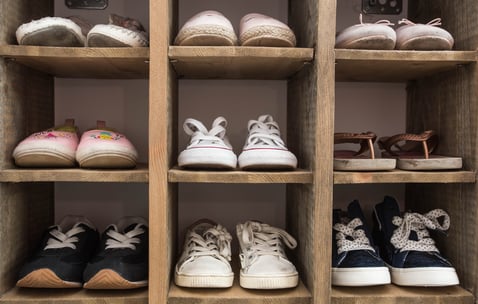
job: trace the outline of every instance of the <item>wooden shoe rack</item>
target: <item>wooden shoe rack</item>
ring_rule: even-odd
[[[440,52],[335,50],[336,0],[289,0],[289,24],[297,35],[298,48],[186,47],[170,46],[178,30],[178,0],[149,0],[151,46],[146,49],[109,49],[28,47],[15,45],[15,30],[22,22],[53,14],[53,0],[23,1],[0,0],[0,189],[0,303],[167,303],[174,304],[197,303],[345,304],[374,303],[437,303],[474,304],[478,289],[477,238],[478,191],[475,181],[477,161],[478,70],[476,66],[478,41],[478,1],[409,0],[409,19],[422,23],[441,15],[444,26],[455,36],[455,51]],[[275,183],[286,184],[286,229],[297,238],[299,244],[293,260],[301,275],[300,287],[291,290],[267,291],[247,291],[237,285],[227,290],[189,290],[176,287],[171,281],[177,251],[178,183],[227,183],[256,184]],[[16,271],[30,253],[43,228],[53,223],[54,182],[93,182],[147,183],[149,188],[150,256],[150,276],[148,290],[89,292],[82,290],[22,290],[14,287]],[[448,237],[438,240],[443,252],[457,269],[461,282],[460,286],[441,288],[402,288],[392,285],[369,288],[334,288],[330,284],[331,234],[334,184],[374,184],[397,183],[406,185],[406,204],[418,211],[439,208],[447,209],[453,221]],[[287,80],[287,121],[288,147],[298,156],[300,169],[293,172],[218,172],[177,170],[178,78],[273,79]],[[11,153],[16,143],[28,134],[52,126],[54,122],[54,77],[80,78],[149,79],[149,164],[128,171],[84,170],[18,169],[13,164]],[[433,172],[341,173],[332,171],[335,93],[335,81],[380,82],[407,82],[407,132],[436,129],[441,137],[440,153],[464,157],[463,171]]]

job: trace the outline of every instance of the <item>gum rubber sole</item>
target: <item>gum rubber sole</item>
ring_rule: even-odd
[[[19,287],[42,288],[78,288],[82,287],[82,282],[71,282],[65,281],[61,279],[50,269],[43,268],[34,271],[28,274],[28,275],[17,281],[16,285]]]
[[[137,282],[132,282],[127,280],[120,275],[116,272],[110,269],[103,269],[96,274],[88,281],[83,285],[84,288],[89,289],[131,289],[144,287],[148,285],[148,280]]]

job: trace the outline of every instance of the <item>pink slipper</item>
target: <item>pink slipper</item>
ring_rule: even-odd
[[[255,13],[244,15],[240,22],[240,41],[242,46],[257,46],[280,47],[296,47],[296,38],[292,30],[285,24],[280,21],[266,15]]]
[[[76,158],[80,166],[84,168],[119,168],[134,168],[138,157],[136,149],[128,139],[122,134],[113,131],[106,127],[106,123],[103,121],[97,121],[97,128],[83,133],[76,154]]]
[[[451,50],[454,44],[454,40],[451,34],[442,28],[440,28],[441,22],[441,18],[437,18],[425,24],[416,24],[407,19],[402,19],[398,24],[405,24],[396,30],[397,36],[397,49],[402,50]]]
[[[36,133],[29,136],[18,144],[13,152],[13,157],[17,166],[24,167],[75,167],[75,152],[78,145],[78,140],[77,129],[74,125],[74,119],[67,119],[64,125]]]

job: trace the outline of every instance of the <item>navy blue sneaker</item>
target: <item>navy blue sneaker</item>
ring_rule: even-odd
[[[148,285],[148,225],[146,220],[141,217],[124,217],[118,223],[108,226],[102,235],[100,245],[97,253],[90,261],[86,267],[83,274],[85,283],[83,287],[87,289],[130,289],[144,287]]]
[[[349,204],[346,215],[340,209],[334,209],[333,220],[334,224],[333,229],[333,235],[332,274],[332,284],[338,286],[368,286],[388,284],[391,282],[389,271],[382,259],[378,255],[374,247],[370,233],[365,224],[365,219],[358,201],[355,200]]]
[[[20,287],[43,288],[75,288],[82,287],[83,283],[83,271],[87,263],[94,253],[96,249],[99,239],[99,234],[90,221],[82,216],[74,216],[70,215],[63,218],[58,225],[52,226],[47,230],[36,253],[24,264],[20,271],[16,285]]]
[[[459,281],[455,270],[448,260],[442,257],[433,240],[430,236],[428,230],[446,231],[450,224],[450,219],[447,213],[439,208],[422,215],[417,213],[405,213],[402,217],[398,204],[394,198],[386,196],[383,201],[374,207],[374,229],[373,233],[376,244],[379,245],[382,258],[389,266],[393,283],[402,286],[445,286],[458,285]]]

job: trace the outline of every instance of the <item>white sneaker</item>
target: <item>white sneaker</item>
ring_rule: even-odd
[[[86,46],[91,47],[149,47],[149,40],[148,35],[142,24],[137,20],[132,18],[111,14],[109,17],[109,24],[99,24],[94,26],[89,32],[87,36]]]
[[[223,117],[218,117],[213,121],[212,128],[208,131],[200,121],[190,118],[186,119],[183,125],[184,131],[191,136],[190,142],[186,149],[179,154],[178,163],[180,167],[191,168],[203,168],[208,169],[212,168],[227,169],[234,169],[237,164],[237,158],[233,151],[231,146],[225,134],[226,132],[227,120]]]
[[[278,124],[273,119],[271,115],[262,115],[256,120],[250,120],[248,123],[249,134],[242,152],[239,156],[238,160],[240,169],[293,169],[297,167],[297,159],[294,154],[289,151],[280,136],[280,132]]]
[[[241,250],[240,259],[241,263],[240,282],[240,287],[251,289],[274,289],[291,288],[297,286],[298,282],[298,273],[294,265],[288,260],[284,251],[283,242],[291,249],[295,248],[297,244],[294,238],[282,229],[276,228],[269,225],[254,221],[248,221],[243,224],[238,224],[236,228]]]
[[[231,259],[231,251],[230,244],[232,237],[223,226],[206,219],[202,219],[191,225],[186,235],[183,252],[175,268],[175,281],[176,285],[184,287],[207,288],[226,288],[232,286],[234,275],[229,262]]]

